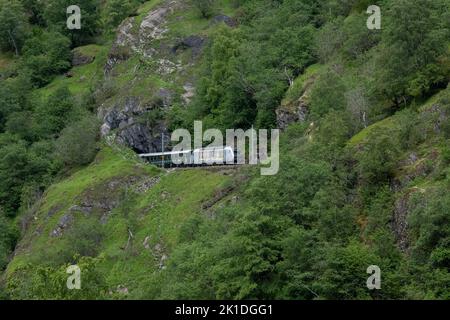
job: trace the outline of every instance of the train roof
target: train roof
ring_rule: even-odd
[[[155,153],[139,154],[140,157],[147,157],[158,156],[173,155],[180,154],[184,154],[192,152],[192,150],[181,150],[183,151],[179,151],[163,152]]]

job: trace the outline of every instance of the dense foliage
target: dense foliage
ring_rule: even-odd
[[[78,35],[65,31],[66,7],[61,7],[64,1],[2,0],[0,4],[0,46],[3,52],[14,53],[16,62],[13,68],[1,69],[0,80],[0,226],[1,231],[0,246],[0,268],[4,269],[17,239],[17,231],[12,221],[19,213],[28,209],[42,196],[42,192],[47,188],[59,171],[88,163],[92,160],[97,149],[97,123],[92,118],[84,101],[77,100],[67,88],[59,88],[48,96],[39,93],[37,89],[46,85],[58,75],[70,69],[72,56],[71,48],[84,42],[99,32],[95,28],[99,20],[96,1],[85,1],[87,27]]]
[[[238,30],[220,29],[212,39],[207,49],[197,97],[193,104],[194,118],[202,117],[209,125],[224,128],[274,125],[274,112],[288,88],[293,101],[303,94],[293,80],[314,62],[324,64],[310,93],[309,119],[315,123],[312,132],[309,123],[292,127],[285,133],[280,172],[274,177],[255,178],[246,188],[241,203],[221,210],[214,221],[208,219],[194,224],[196,236],[175,249],[167,275],[162,280],[161,296],[167,298],[282,298],[286,299],[399,298],[448,298],[450,279],[448,272],[448,197],[442,193],[450,187],[444,149],[438,160],[441,165],[427,174],[433,182],[432,192],[426,196],[409,191],[395,194],[395,186],[401,178],[398,171],[405,154],[449,142],[444,130],[432,139],[437,114],[425,116],[417,111],[414,105],[447,86],[449,79],[449,4],[445,1],[378,1],[382,9],[383,29],[371,31],[364,27],[368,15],[357,13],[368,6],[368,1],[248,1],[239,9],[241,26]],[[361,286],[366,276],[363,271],[371,264],[379,265],[383,271],[384,291],[371,293]],[[391,126],[371,129],[361,145],[349,145],[348,140],[365,127],[402,109]],[[396,232],[395,215],[400,215],[402,202],[407,203],[409,213],[406,222],[410,229],[406,248],[398,245],[406,235]],[[437,121],[448,122],[449,90],[439,103],[444,118]],[[427,280],[418,281],[426,273]]]

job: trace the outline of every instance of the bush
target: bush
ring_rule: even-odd
[[[195,7],[199,10],[203,18],[207,18],[211,17],[214,12],[214,10],[215,0],[193,0],[193,3]]]
[[[447,188],[439,188],[439,189],[431,191],[426,194],[415,193],[412,197],[409,204],[411,209],[408,216],[408,222],[410,231],[409,235],[414,244],[411,251],[413,260],[419,263],[432,263],[437,266],[448,267],[444,262],[449,260],[448,248],[450,241],[449,213],[450,207],[450,201]]]
[[[42,137],[52,137],[60,132],[70,122],[74,122],[74,117],[76,117],[74,97],[67,87],[61,87],[56,90],[42,103],[39,100],[35,111],[35,115],[38,128],[38,134]]]
[[[71,58],[70,41],[68,38],[57,32],[42,32],[26,41],[23,50],[22,64],[29,74],[31,80],[35,85],[40,87],[50,82],[56,74],[59,74],[69,69],[71,65]]]
[[[49,174],[53,165],[52,160],[48,159],[51,155],[51,146],[44,143],[36,143],[27,149],[27,144],[24,140],[19,140],[12,138],[6,145],[0,147],[0,210],[2,207],[5,214],[13,216],[20,205],[22,192],[25,185],[36,183],[41,186],[45,186],[48,181]]]
[[[69,265],[61,265],[57,267],[35,266],[30,264],[21,266],[14,271],[14,277],[7,278],[7,286],[6,288],[12,299],[37,299],[60,300],[64,299],[71,300],[83,300],[105,299],[107,286],[104,274],[101,271],[99,265],[103,258],[79,257],[74,257],[74,261],[81,271],[81,286],[82,290],[69,290],[66,285],[69,274],[65,273]]]
[[[9,78],[4,80],[0,80],[0,131],[4,129],[4,125],[9,115],[14,112],[18,112],[25,109],[29,108],[29,98],[28,100],[29,93],[32,87],[31,83],[28,78],[23,75],[13,78]]]
[[[71,259],[76,255],[83,256],[95,257],[99,251],[101,242],[104,237],[104,232],[95,217],[86,219],[80,218],[75,223],[67,232],[65,236],[67,242],[67,246],[64,253],[69,260],[64,262],[75,262]]]
[[[64,35],[70,38],[73,46],[79,46],[88,42],[90,38],[98,34],[98,29],[100,18],[99,14],[100,0],[78,0],[75,2],[71,0],[53,0],[47,2],[44,11],[44,15],[47,25],[51,27],[51,29]],[[78,5],[81,11],[81,29],[76,29],[72,30],[68,29],[66,24],[67,18],[66,8],[74,4]]]
[[[364,186],[369,189],[380,185],[389,182],[393,176],[400,152],[399,148],[398,137],[395,131],[378,129],[370,133],[367,142],[364,146],[364,151],[357,155],[359,176]]]
[[[112,0],[107,2],[105,10],[106,21],[105,21],[108,27],[113,28],[117,27],[124,19],[132,13],[134,7],[132,1],[128,0]]]
[[[93,116],[87,116],[81,120],[65,128],[56,142],[56,152],[57,156],[66,166],[71,167],[85,165],[91,162],[94,158],[97,152],[97,140],[99,131],[98,120]]]
[[[0,0],[0,48],[4,50],[10,50],[14,51],[16,55],[19,55],[22,46],[26,36],[28,26],[27,23],[27,19],[24,13],[24,9],[19,1],[15,0]]]
[[[9,144],[0,148],[0,206],[7,215],[12,215],[19,205],[22,186],[24,185],[26,179],[30,178],[29,173],[29,163],[28,161],[26,145],[22,140],[18,142]]]
[[[333,110],[341,111],[346,108],[345,85],[339,76],[336,72],[331,71],[326,74],[321,76],[315,83],[311,93],[311,99],[310,103],[312,116],[319,117],[324,116],[324,115]]]
[[[17,239],[17,236],[8,220],[4,217],[2,212],[0,210],[0,270],[3,270],[6,266],[9,260],[9,256],[14,246]]]

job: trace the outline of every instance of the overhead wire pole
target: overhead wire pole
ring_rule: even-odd
[[[164,167],[164,133],[162,133],[161,136],[162,151],[161,160],[161,165],[163,169]]]

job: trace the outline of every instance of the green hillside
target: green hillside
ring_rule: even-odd
[[[48,291],[35,284],[45,280],[42,273],[57,278],[59,267],[70,261],[76,263],[84,256],[96,256],[100,257],[95,269],[106,288],[127,288],[133,296],[142,298],[148,284],[158,280],[160,271],[164,268],[168,253],[176,247],[182,237],[189,235],[190,230],[186,230],[185,224],[201,217],[208,210],[204,209],[209,199],[215,198],[217,202],[225,200],[226,196],[223,192],[232,181],[232,177],[224,174],[195,169],[170,172],[166,173],[149,166],[121,151],[105,147],[97,156],[92,164],[64,180],[51,186],[29,216],[25,218],[29,229],[38,231],[24,236],[16,250],[17,256],[9,265],[6,271],[6,278],[12,297],[20,299],[45,297],[50,298],[66,297],[56,288],[52,288]],[[120,290],[111,294],[102,291],[104,297],[120,295]],[[100,298],[99,293],[91,290],[89,298]],[[66,271],[61,269],[63,276]]]

